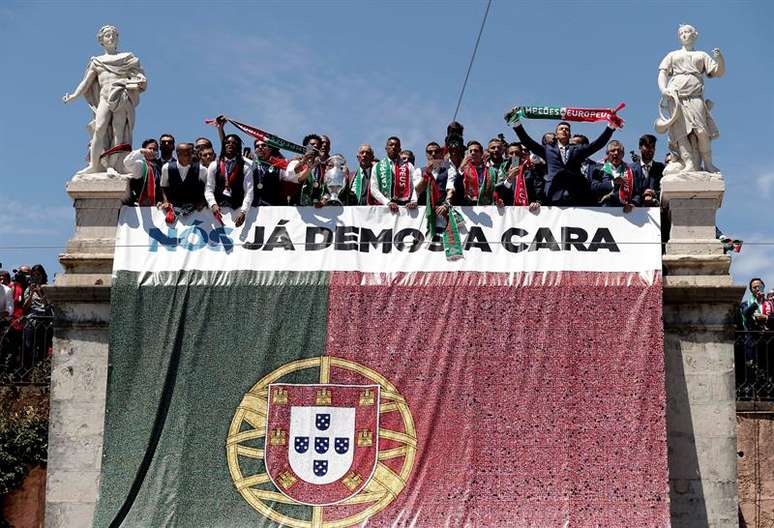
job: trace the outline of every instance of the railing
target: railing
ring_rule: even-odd
[[[25,316],[14,324],[6,320],[0,322],[0,386],[15,385],[48,385],[50,381],[50,361],[53,333],[53,316],[47,315],[30,315]]]
[[[774,401],[774,331],[740,331],[736,333],[735,349],[736,392],[738,401],[761,401],[770,402]]]

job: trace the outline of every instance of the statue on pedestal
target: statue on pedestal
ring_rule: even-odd
[[[91,138],[89,152],[89,165],[80,171],[78,175],[98,173],[127,173],[122,161],[131,148],[133,128],[135,119],[135,108],[139,102],[139,94],[146,89],[147,81],[139,60],[130,52],[118,52],[118,28],[107,24],[98,31],[97,40],[104,49],[106,54],[90,59],[83,79],[72,94],[65,94],[63,101],[67,103],[82,95],[86,100],[94,115],[88,127]]]
[[[719,172],[712,161],[710,141],[719,136],[719,131],[710,113],[712,102],[703,98],[704,77],[721,77],[725,72],[725,60],[719,49],[715,47],[712,57],[704,51],[694,51],[694,44],[699,34],[692,25],[679,25],[678,36],[683,48],[668,53],[659,64],[658,85],[662,94],[661,107],[668,107],[669,114],[668,118],[660,107],[660,116],[655,123],[656,132],[662,133],[669,132],[669,146],[671,153],[671,160],[664,171],[664,175],[702,171],[713,173]]]

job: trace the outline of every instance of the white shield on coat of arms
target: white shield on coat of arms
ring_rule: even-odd
[[[288,449],[290,467],[302,480],[315,484],[329,484],[343,477],[352,464],[353,458],[355,434],[355,408],[319,407],[291,407],[289,435],[292,442]]]
[[[378,422],[380,387],[376,385],[344,385],[322,384],[299,385],[278,383],[269,385],[269,398],[265,453],[266,469],[273,483],[283,494],[300,503],[319,506],[336,504],[360,492],[371,478],[376,467],[378,450]]]

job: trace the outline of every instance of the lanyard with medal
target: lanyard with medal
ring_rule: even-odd
[[[232,197],[231,188],[231,183],[236,180],[236,176],[238,168],[236,157],[233,161],[234,164],[230,174],[227,173],[226,168],[226,163],[222,158],[219,163],[220,167],[220,172],[224,175],[225,184],[223,192],[223,196],[230,198]]]

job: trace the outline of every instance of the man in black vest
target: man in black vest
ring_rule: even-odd
[[[589,182],[580,172],[582,162],[596,152],[602,149],[610,139],[613,133],[619,126],[616,120],[612,119],[604,132],[591,144],[584,146],[574,145],[570,143],[571,132],[570,123],[562,121],[556,126],[554,142],[545,146],[538,143],[527,134],[519,119],[518,108],[514,108],[506,116],[506,121],[513,125],[513,129],[520,140],[530,151],[546,161],[547,169],[545,180],[545,193],[548,205],[563,206],[579,206],[590,205],[592,201]]]
[[[192,143],[181,143],[176,146],[177,160],[173,159],[163,165],[161,173],[160,184],[164,199],[163,209],[168,210],[171,205],[174,209],[176,214],[186,214],[203,208],[205,204],[204,193],[207,174],[206,169],[193,160],[194,148]]]
[[[280,180],[287,180],[287,171],[279,165],[283,160],[278,149],[273,147],[263,140],[255,139],[254,144],[256,158],[253,163],[253,177],[254,193],[252,206],[273,205],[286,205],[281,202]],[[298,179],[293,175],[291,181]]]
[[[240,227],[244,222],[246,214],[252,203],[253,197],[253,185],[252,164],[249,160],[245,160],[242,155],[242,142],[240,137],[234,133],[225,136],[221,153],[217,160],[211,164],[207,171],[207,183],[205,189],[205,197],[210,208],[217,217],[220,213],[221,207],[226,207],[234,211],[239,211],[234,221],[236,226]]]

